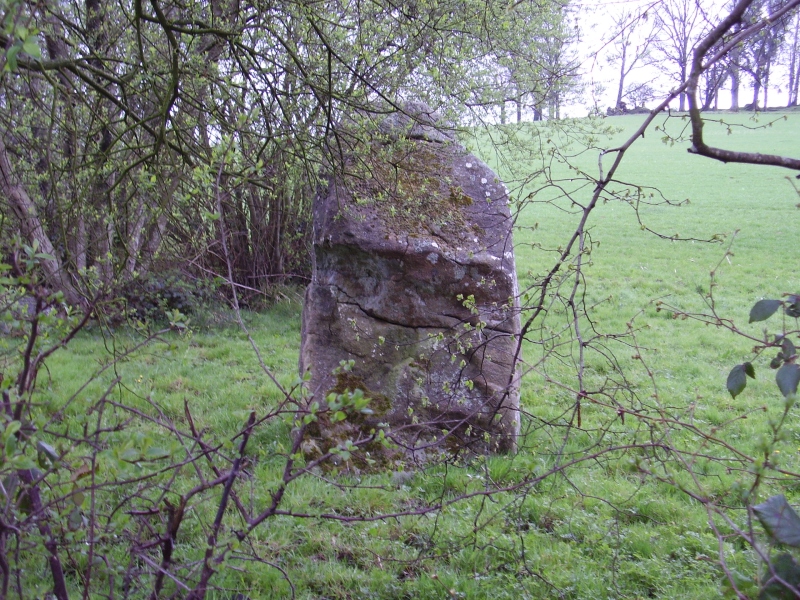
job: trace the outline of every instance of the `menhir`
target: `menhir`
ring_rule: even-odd
[[[422,105],[412,105],[384,120],[368,141],[359,145],[314,203],[314,277],[307,290],[303,314],[300,372],[310,371],[309,392],[323,410],[329,394],[361,389],[371,402],[357,429],[339,430],[317,426],[314,449],[324,453],[347,436],[367,436],[388,425],[387,435],[413,455],[427,455],[431,448],[471,449],[477,452],[514,450],[519,430],[519,396],[516,367],[520,331],[518,292],[512,237],[512,221],[506,189],[489,168],[438,126],[437,115]]]

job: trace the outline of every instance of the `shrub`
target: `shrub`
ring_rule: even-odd
[[[201,279],[190,279],[178,272],[167,272],[163,274],[148,273],[140,276],[126,284],[120,292],[125,301],[127,309],[138,319],[166,322],[170,313],[176,310],[186,315],[194,314],[203,306],[208,304],[214,296],[214,286],[212,282]]]

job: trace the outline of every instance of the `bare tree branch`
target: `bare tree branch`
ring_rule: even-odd
[[[717,60],[722,57],[725,49],[731,49],[730,43],[726,45],[709,60],[705,62],[707,56],[718,43],[724,41],[724,37],[742,18],[748,7],[752,4],[752,0],[739,0],[728,15],[709,33],[703,38],[694,50],[691,70],[687,82],[687,91],[692,129],[692,146],[687,150],[691,153],[715,159],[725,163],[729,162],[777,166],[800,171],[800,159],[782,156],[729,150],[708,146],[703,139],[704,120],[701,113],[701,107],[698,97],[698,86],[700,77]],[[790,0],[778,10],[737,35],[735,40],[738,44],[768,26],[772,22],[800,5],[800,0]]]

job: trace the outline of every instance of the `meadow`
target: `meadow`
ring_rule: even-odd
[[[748,309],[759,299],[800,291],[800,277],[793,249],[798,237],[798,195],[789,174],[776,168],[721,164],[687,154],[683,119],[663,115],[633,147],[616,176],[620,182],[590,217],[591,253],[586,254],[584,301],[598,337],[597,352],[586,354],[586,376],[590,382],[626,380],[614,401],[628,403],[620,413],[610,404],[583,402],[580,426],[575,422],[575,346],[566,338],[556,351],[533,340],[523,349],[527,372],[521,386],[525,437],[516,456],[479,457],[420,471],[393,471],[368,475],[348,472],[308,474],[291,483],[281,508],[305,516],[275,515],[254,532],[247,543],[263,562],[230,558],[214,579],[215,597],[284,598],[573,598],[718,598],[725,589],[719,556],[743,577],[742,589],[752,594],[761,566],[755,553],[709,507],[710,502],[746,530],[749,520],[739,493],[752,479],[752,472],[731,459],[731,447],[752,458],[765,454],[788,473],[800,471],[800,428],[793,408],[778,439],[770,437],[784,405],[764,357],[752,359],[753,341],[684,316],[706,310],[713,270],[715,309],[746,333],[761,338],[765,323],[747,324]],[[117,377],[121,383],[114,395],[182,422],[188,404],[197,427],[218,441],[237,433],[249,415],[279,404],[284,398],[263,371],[247,337],[227,310],[215,309],[195,318],[190,333],[167,332],[90,383],[63,411],[64,422],[79,428],[88,402]],[[474,141],[476,152],[498,171],[520,206],[515,237],[520,290],[530,296],[579,217],[574,204],[586,201],[592,189],[581,174],[597,175],[598,147],[613,147],[638,127],[640,116],[603,119],[610,135],[576,135],[581,123],[514,130],[520,150],[508,142],[499,153],[482,134]],[[137,339],[133,332],[90,327],[50,359],[37,391],[40,405],[57,407],[109,359],[109,349],[127,347]],[[242,315],[265,364],[287,389],[296,384],[302,291],[289,288],[267,309]],[[800,156],[800,112],[758,115],[718,113],[706,127],[709,142],[754,151]],[[252,505],[266,504],[283,468],[282,454],[290,443],[290,423],[277,417],[259,428],[249,442],[249,475],[239,483],[239,495]],[[685,451],[682,473],[675,462],[652,463],[635,451],[609,450],[617,443],[641,444],[657,435]],[[724,388],[732,366],[753,359],[757,377],[733,400]],[[200,517],[176,539],[175,552],[189,556],[206,538]],[[764,482],[752,504],[780,492],[797,501],[797,480],[787,476]],[[568,335],[560,325],[567,313],[554,302],[549,313],[552,340]],[[519,485],[564,460],[598,455],[527,485]],[[442,510],[399,518],[372,518],[443,502]],[[212,498],[192,511],[215,510]],[[529,147],[544,147],[543,155],[525,154]],[[365,522],[319,516],[368,517]],[[625,190],[643,190],[638,203]],[[476,492],[493,488],[507,489],[488,496]],[[723,440],[727,447],[709,442],[709,436]],[[609,370],[608,355],[620,371]]]

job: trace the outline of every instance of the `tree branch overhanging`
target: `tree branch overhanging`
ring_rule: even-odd
[[[705,36],[694,50],[691,70],[686,82],[689,111],[692,129],[692,145],[687,152],[711,158],[726,163],[730,162],[760,165],[776,166],[800,171],[800,159],[776,155],[735,151],[709,146],[705,141],[703,135],[704,122],[698,98],[699,77],[728,52],[721,51],[714,54],[704,63],[707,56],[732,28],[741,21],[747,8],[752,4],[753,0],[738,0],[726,18],[721,21],[712,31]],[[737,34],[735,42],[738,43],[755,34],[800,5],[800,0],[790,0],[778,10]],[[730,49],[730,41],[723,49]]]

